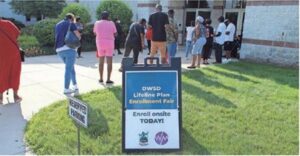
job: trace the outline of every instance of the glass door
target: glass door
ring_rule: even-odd
[[[243,23],[244,22],[245,10],[243,9],[225,9],[224,11],[224,15],[225,19],[228,19],[229,18],[233,20],[232,22],[235,24],[236,28],[236,35],[242,35]]]

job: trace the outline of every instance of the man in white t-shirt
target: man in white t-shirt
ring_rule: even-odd
[[[186,55],[186,59],[188,59],[189,52],[190,54],[193,46],[192,42],[193,32],[195,28],[195,22],[193,21],[191,21],[191,25],[186,28],[186,50],[185,48]]]
[[[229,23],[226,29],[225,34],[225,38],[224,49],[226,53],[226,57],[227,61],[230,61],[231,53],[232,50],[234,45],[233,44],[235,31],[236,31],[235,25],[233,24],[231,19],[228,19],[228,23]]]
[[[225,34],[226,26],[224,22],[224,17],[222,16],[221,15],[218,19],[219,23],[215,36],[215,46],[214,44],[215,52],[215,56],[216,62],[213,63],[222,63],[222,47],[225,41]]]

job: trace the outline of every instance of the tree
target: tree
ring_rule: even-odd
[[[88,11],[85,7],[80,5],[81,4],[75,3],[71,4],[69,4],[64,8],[62,12],[59,16],[60,19],[63,19],[67,13],[72,13],[76,16],[80,16],[81,22],[85,24],[89,22],[90,22],[91,18],[91,17]]]
[[[131,23],[131,19],[133,15],[132,11],[131,10],[123,1],[117,0],[103,0],[99,5],[97,9],[97,17],[101,18],[101,13],[104,11],[108,11],[110,14],[109,18],[112,20],[116,18],[120,19],[121,23],[121,25],[125,31],[128,30]]]
[[[66,4],[65,0],[40,0],[36,1],[16,0],[12,0],[10,3],[11,7],[14,11],[15,13],[24,15],[28,17],[32,17],[31,16],[35,17],[39,19],[43,19],[46,17],[51,17],[56,18],[61,12],[63,8]]]

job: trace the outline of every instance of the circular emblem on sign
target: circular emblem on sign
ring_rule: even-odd
[[[155,136],[155,142],[160,145],[165,145],[168,141],[168,134],[165,132],[162,131],[158,132]]]

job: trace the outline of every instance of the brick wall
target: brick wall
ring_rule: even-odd
[[[245,59],[254,60],[258,61],[263,62],[273,63],[286,66],[292,66],[299,67],[299,9],[298,5],[295,0],[286,0],[285,3],[277,1],[268,1],[268,3],[264,3],[263,1],[252,2],[247,4],[244,24],[243,41],[241,52],[241,59]]]

